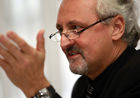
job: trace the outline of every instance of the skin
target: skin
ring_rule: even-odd
[[[108,25],[100,23],[92,27],[80,34],[80,37],[73,40],[70,40],[63,35],[62,34],[61,43],[61,47],[64,52],[66,55],[70,63],[70,67],[72,71],[78,74],[84,74],[91,78],[91,79],[95,79],[98,76],[113,62],[120,56],[122,52],[126,49],[127,45],[121,38],[124,32],[125,26],[124,20],[122,16],[120,15],[115,16]],[[44,31],[42,30],[38,33],[37,40],[37,45],[35,49],[30,46],[22,39],[17,35],[14,32],[10,31],[7,33],[7,37],[15,42],[18,46],[18,48],[7,39],[4,35],[0,35],[0,41],[6,49],[0,46],[0,54],[5,58],[0,58],[0,65],[5,71],[10,80],[18,87],[23,91],[28,98],[30,98],[35,95],[36,92],[41,89],[45,87],[48,87],[50,84],[44,75],[44,66],[45,54],[44,39],[43,35]],[[98,20],[98,16],[95,10],[97,2],[96,0],[63,0],[59,11],[57,23],[57,28],[62,28],[64,33],[65,32],[70,29],[70,25],[72,24],[77,25],[83,27],[85,27],[89,25]],[[76,47],[70,52],[76,52],[76,54],[72,56],[71,57],[68,53],[68,48],[70,48],[71,47]]]
[[[82,66],[87,66],[88,70],[87,71],[83,71],[81,71],[86,73],[79,73],[75,71],[73,72],[80,74],[85,74],[91,78],[92,79],[94,79],[100,74],[113,62],[117,59],[119,55],[123,52],[127,45],[124,41],[121,40],[121,38],[124,32],[124,21],[122,17],[119,15],[112,19],[111,23],[107,25],[99,23],[93,27],[92,27],[80,34],[80,37],[73,40],[70,40],[63,35],[62,34],[61,43],[61,47],[65,54],[69,54],[67,52],[67,48],[71,47],[76,46],[83,52],[84,58],[83,57],[80,53],[73,56],[66,55],[70,63],[70,67],[71,69],[75,67],[78,68],[82,68]],[[73,25],[81,25],[84,27],[88,26],[89,25],[98,20],[98,16],[96,12],[96,7],[97,1],[95,0],[88,0],[88,2],[85,0],[63,0],[60,9],[57,22],[58,28],[63,28],[63,31],[66,32],[70,27],[69,23],[72,23],[73,21]],[[83,59],[84,61],[87,65],[83,65]],[[74,62],[71,62],[71,60],[74,60]],[[84,67],[83,67],[83,70],[86,68]]]
[[[0,46],[0,53],[4,58],[5,59],[0,58],[0,65],[5,71],[10,80],[18,87],[24,92],[27,97],[28,98],[30,98],[35,95],[35,94],[38,90],[42,88],[47,87],[50,85],[48,81],[46,79],[44,75],[44,65],[45,53],[44,40],[43,36],[44,30],[40,30],[37,37],[37,44],[36,49],[33,48],[26,43],[26,42],[13,32],[11,31],[7,32],[7,37],[15,42],[19,47],[20,48],[18,48],[7,39],[4,35],[0,35],[0,43],[2,43],[4,47],[8,48],[6,49],[4,49],[4,48]]]

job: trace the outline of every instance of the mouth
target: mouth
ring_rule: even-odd
[[[67,54],[68,58],[74,58],[80,55],[81,55],[81,53],[77,51],[69,51]]]
[[[67,48],[65,52],[66,55],[68,59],[76,59],[80,56],[82,56],[84,59],[83,51],[77,46],[71,46]]]

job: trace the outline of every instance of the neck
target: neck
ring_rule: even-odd
[[[127,43],[121,40],[121,42],[119,42],[119,41],[115,43],[114,48],[112,53],[112,57],[111,64],[119,58],[121,54],[125,51],[128,45],[126,44]]]
[[[126,42],[125,42],[121,40],[121,41],[114,42],[111,54],[106,57],[104,62],[100,65],[99,64],[100,67],[97,71],[93,73],[87,74],[88,77],[94,80],[95,78],[99,76],[102,72],[104,72],[105,69],[119,58],[120,55],[124,52],[127,47],[127,46]]]

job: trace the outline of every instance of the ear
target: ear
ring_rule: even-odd
[[[117,40],[121,39],[121,38],[123,35],[125,31],[125,23],[124,19],[121,15],[117,15],[117,16],[113,18],[112,23],[113,29],[112,36],[112,40]]]

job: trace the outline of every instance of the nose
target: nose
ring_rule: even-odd
[[[74,44],[74,40],[69,39],[64,35],[66,34],[62,34],[61,39],[61,47],[64,52],[65,52],[65,50],[69,47]]]

